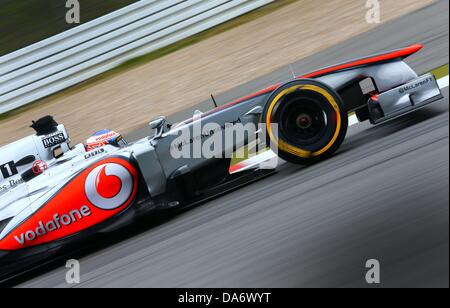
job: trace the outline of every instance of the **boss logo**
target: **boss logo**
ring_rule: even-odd
[[[85,192],[88,199],[95,207],[105,210],[113,210],[118,208],[126,203],[132,195],[134,186],[133,177],[129,170],[120,164],[112,163],[107,163],[97,167],[90,172],[86,179],[85,186]]]
[[[45,148],[49,148],[63,143],[66,141],[65,137],[63,133],[59,133],[43,139],[42,138],[43,145]]]

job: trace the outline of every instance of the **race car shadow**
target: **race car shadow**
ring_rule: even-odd
[[[417,110],[411,113],[384,123],[374,126],[367,124],[363,129],[356,127],[359,125],[365,125],[366,123],[359,124],[354,128],[357,132],[352,132],[346,139],[343,145],[337,154],[338,156],[351,151],[357,148],[361,148],[374,141],[375,140],[379,140],[398,133],[431,120],[443,119],[446,118],[448,123],[448,113],[448,109],[440,108],[436,106],[431,106],[426,108]]]
[[[57,253],[42,262],[39,265],[23,269],[19,272],[13,273],[6,279],[2,277],[0,280],[0,287],[14,287],[38,277],[59,269],[64,269],[67,261],[72,259],[79,260],[111,247],[131,240],[135,237],[141,235],[165,224],[195,207],[199,207],[213,200],[238,189],[244,185],[244,184],[223,191],[208,198],[185,207],[168,210],[151,212],[151,215],[146,215],[137,220],[133,223],[118,230],[107,234],[97,234],[88,239],[83,239],[82,243],[78,242],[62,249]],[[247,181],[246,185],[259,180],[263,179],[274,172],[268,172],[254,178],[254,181]]]
[[[160,226],[174,218],[177,213],[168,211],[166,212],[158,212],[153,215],[140,219],[135,223],[113,232],[107,234],[96,235],[89,239],[83,241],[79,248],[74,248],[74,246],[65,247],[48,259],[43,261],[39,265],[23,269],[19,272],[13,273],[7,278],[1,278],[5,280],[0,280],[0,287],[14,287],[50,272],[58,269],[65,268],[66,262],[71,259],[80,260],[92,254],[100,252],[105,249],[114,245],[122,243],[156,227]]]

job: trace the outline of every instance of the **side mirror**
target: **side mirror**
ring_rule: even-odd
[[[152,120],[149,124],[150,128],[153,129],[157,129],[164,126],[165,122],[166,122],[166,118],[162,116],[156,119]]]
[[[164,115],[153,120],[149,123],[149,127],[154,130],[156,130],[155,133],[155,138],[160,138],[164,132],[165,126],[167,121]]]

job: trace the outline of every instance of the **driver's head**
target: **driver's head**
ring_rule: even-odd
[[[87,140],[86,149],[88,151],[90,151],[96,148],[102,147],[107,145],[111,145],[117,147],[122,147],[127,145],[127,143],[124,139],[122,135],[114,131],[110,130],[102,130],[97,132],[93,135]]]

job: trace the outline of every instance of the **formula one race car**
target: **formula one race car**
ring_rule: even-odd
[[[78,245],[82,241],[97,234],[111,232],[127,225],[155,210],[190,206],[251,179],[248,175],[261,168],[260,161],[238,168],[230,168],[230,163],[241,148],[259,147],[255,156],[267,160],[264,149],[269,148],[287,162],[299,164],[313,164],[328,158],[338,150],[346,135],[349,112],[355,112],[359,120],[375,124],[397,117],[442,98],[440,90],[433,75],[418,76],[403,60],[424,46],[415,45],[410,47],[365,58],[326,68],[297,78],[284,84],[279,84],[206,113],[196,113],[193,118],[172,127],[163,116],[149,123],[155,134],[129,145],[105,144],[90,149],[82,145],[71,148],[65,128],[48,117],[35,123],[36,135],[0,149],[0,169],[4,187],[0,202],[0,276],[48,257],[67,245]],[[22,153],[14,149],[19,143],[23,147],[31,146],[34,150]]]

